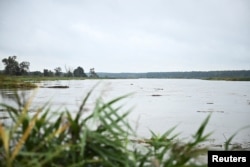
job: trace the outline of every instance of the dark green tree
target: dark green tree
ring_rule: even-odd
[[[68,71],[63,75],[66,77],[73,77],[73,73],[69,70],[70,71]]]
[[[99,77],[96,73],[94,68],[91,68],[89,73],[89,77],[94,78],[98,78]]]
[[[76,68],[73,72],[74,76],[77,77],[86,77],[88,76],[84,73],[84,69],[83,68],[79,66],[79,67]]]
[[[43,75],[47,77],[48,76],[53,76],[54,74],[51,70],[45,69],[44,68]]]
[[[62,71],[61,67],[58,67],[53,70],[55,70],[55,74],[56,76],[60,76],[62,72],[60,71]]]
[[[30,63],[26,61],[24,61],[19,64],[20,63],[16,60],[17,58],[17,56],[13,55],[15,56],[10,56],[7,58],[2,59],[2,63],[3,62],[5,66],[4,73],[10,75],[20,75],[27,74],[29,70]]]
[[[23,75],[23,74],[27,74],[29,70],[30,63],[26,61],[24,61],[20,63],[19,66],[20,73]]]
[[[19,64],[17,60],[16,62],[16,58],[18,58],[14,55],[15,56],[10,56],[7,58],[2,59],[2,63],[3,62],[5,66],[4,73],[10,75],[17,75],[19,72]]]
[[[73,73],[71,68],[68,68],[65,64],[65,69],[66,73],[63,75],[66,77],[73,77]]]
[[[32,76],[43,76],[43,73],[39,71],[35,71],[28,73]]]

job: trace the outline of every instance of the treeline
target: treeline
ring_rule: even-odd
[[[151,72],[146,74],[146,77],[149,78],[200,78],[204,79],[215,78],[250,78],[250,70],[242,70],[238,71],[201,71],[183,72]]]
[[[181,72],[158,72],[138,73],[98,73],[99,76],[103,78],[177,78],[196,79],[221,79],[232,78],[236,79],[245,78],[250,78],[250,70],[239,70],[235,71],[201,71]]]
[[[5,66],[4,71],[0,72],[6,75],[19,76],[25,75],[34,76],[40,76],[51,77],[55,76],[60,77],[85,77],[98,78],[98,76],[95,71],[94,68],[91,68],[89,73],[87,75],[84,70],[81,66],[79,66],[75,69],[74,70],[68,69],[65,66],[66,72],[62,72],[62,68],[60,67],[55,67],[54,70],[45,69],[41,72],[42,71],[36,71],[30,72],[29,69],[30,63],[26,61],[19,63],[17,60],[17,56],[10,56],[7,58],[2,59],[2,62],[4,65]]]
[[[111,73],[103,72],[99,72],[97,73],[100,78],[110,78],[110,79],[114,78],[114,79],[118,78],[125,79],[129,78],[133,79],[140,78],[146,78],[146,73]]]
[[[55,67],[54,70],[45,69],[41,72],[42,71],[36,71],[30,72],[29,69],[30,63],[26,61],[19,63],[16,56],[10,56],[7,58],[2,59],[2,61],[5,66],[4,71],[0,72],[9,75],[19,75],[40,76],[51,77],[55,76],[60,77],[75,77],[106,78],[123,78],[121,79],[130,78],[173,78],[196,79],[212,79],[235,80],[250,80],[250,70],[245,70],[223,71],[202,71],[180,72],[157,72],[137,73],[106,73],[102,72],[96,73],[94,68],[90,69],[89,73],[85,73],[84,69],[80,66],[74,69],[69,69],[65,67],[66,72],[62,72],[62,67]]]

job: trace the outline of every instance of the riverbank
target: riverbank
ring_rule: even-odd
[[[23,80],[22,78],[9,76],[0,76],[0,89],[30,89],[35,88],[38,86],[33,82],[31,82],[27,80]]]
[[[30,76],[10,76],[0,75],[0,89],[31,89],[36,88],[39,86],[36,84],[42,81],[49,81],[66,80],[83,80],[87,78],[73,77],[46,77],[40,76],[42,77]]]
[[[49,81],[68,80],[82,80],[89,79],[93,80],[98,79],[96,78],[92,78],[76,77],[61,77],[55,76],[51,77],[37,76],[12,76],[0,75],[0,89],[30,89],[38,87],[37,84],[38,83],[42,81]],[[211,77],[207,78],[200,78],[200,79],[204,80],[219,81],[217,80],[228,81],[250,81],[250,78],[248,77]],[[99,79],[113,79],[111,78],[98,78]],[[172,79],[170,78],[164,78],[167,79]],[[151,79],[153,78],[149,78],[147,79]],[[125,78],[128,79],[130,78]],[[183,78],[178,78],[181,79]]]
[[[210,77],[212,78],[207,78],[204,80],[217,80],[232,81],[250,81],[250,78],[248,77]]]

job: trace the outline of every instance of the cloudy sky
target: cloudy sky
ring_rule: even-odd
[[[93,66],[97,72],[140,72],[173,71],[242,70],[240,69],[250,70],[250,0],[244,0],[0,0],[0,59],[16,54],[18,61],[30,61],[30,71],[38,70],[42,71],[45,67],[52,70],[56,67],[61,67],[65,72],[65,67],[73,69],[81,65],[87,72]],[[0,69],[4,68],[4,64],[0,62]]]

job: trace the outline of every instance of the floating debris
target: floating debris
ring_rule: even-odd
[[[224,113],[224,111],[211,111],[213,110],[202,111],[198,110],[197,112],[204,113],[211,113],[215,112],[220,113]]]
[[[4,109],[0,109],[0,112],[6,112],[8,110]]]
[[[223,145],[221,144],[213,144],[209,147],[214,147],[223,148]]]
[[[150,95],[155,97],[157,96],[161,96],[163,95],[155,94]]]
[[[156,90],[165,90],[162,88],[153,88]]]
[[[69,88],[69,86],[63,86],[59,85],[57,86],[45,86],[47,87],[41,86],[41,88]]]
[[[3,119],[7,119],[11,117],[3,116],[1,118],[0,116],[0,120]]]
[[[243,147],[241,143],[229,143],[229,145],[230,149],[237,150],[243,150]]]

